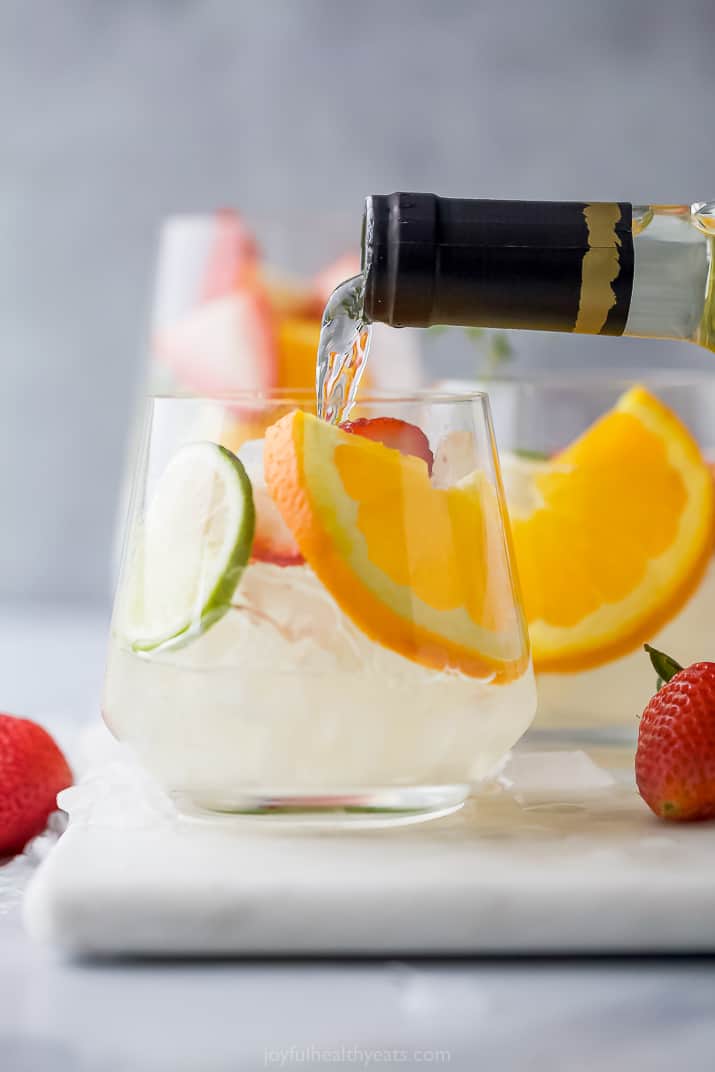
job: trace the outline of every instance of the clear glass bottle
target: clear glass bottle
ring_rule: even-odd
[[[429,194],[397,193],[367,197],[363,227],[364,311],[368,320],[403,326],[450,324],[688,340],[715,351],[715,304],[713,300],[713,243],[715,239],[715,201],[686,205],[633,205],[629,203],[541,202],[448,199]]]

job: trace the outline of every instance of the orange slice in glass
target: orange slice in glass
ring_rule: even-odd
[[[509,565],[508,540],[495,488],[479,470],[447,490],[432,487],[425,462],[345,431],[296,410],[268,429],[265,441],[265,477],[270,491],[308,564],[352,621],[374,641],[429,668],[456,670],[468,675],[507,681],[520,675],[528,662],[528,643]]]
[[[680,610],[699,583],[713,548],[714,506],[713,479],[692,435],[671,411],[642,387],[633,387],[607,413],[570,446],[548,462],[534,464],[518,495],[510,492],[509,459],[503,459],[517,563],[523,590],[535,667],[544,671],[572,671],[596,666],[629,652],[654,634]]]

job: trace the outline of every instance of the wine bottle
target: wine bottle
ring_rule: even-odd
[[[558,202],[448,199],[429,194],[396,193],[367,197],[363,225],[364,313],[367,319],[402,327],[449,324],[687,340],[715,351],[715,317],[714,282],[715,203],[634,206],[626,202]]]

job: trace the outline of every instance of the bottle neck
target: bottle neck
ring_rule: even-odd
[[[583,333],[685,339],[712,346],[709,319],[713,233],[713,217],[702,211],[713,206],[659,206],[633,209],[629,203],[533,202],[445,199],[426,194],[397,194],[367,198],[363,237],[363,269],[365,276],[365,312],[368,318],[400,326],[452,324]]]
[[[629,313],[624,333],[631,336],[671,339],[696,342],[710,348],[714,345],[710,321],[713,311],[709,301],[712,284],[714,234],[708,232],[708,216],[697,211],[700,206],[673,206],[634,207],[633,215],[634,278]]]

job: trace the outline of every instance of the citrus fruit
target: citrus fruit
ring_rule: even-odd
[[[277,382],[281,388],[290,390],[297,389],[314,389],[318,346],[320,334],[320,318],[286,317],[279,320],[277,327],[277,345],[278,365]]]
[[[454,488],[434,489],[424,461],[323,422],[305,412],[294,411],[268,429],[265,442],[265,473],[267,486],[306,561],[351,620],[371,639],[423,665],[506,682],[521,674],[529,658],[525,631],[516,603],[497,493],[484,474],[476,471]]]
[[[175,454],[159,480],[136,543],[129,582],[129,627],[131,646],[138,651],[149,651],[169,643],[176,647],[201,634],[225,614],[251,551],[256,519],[250,482],[241,462],[228,450],[212,442],[186,444]]]
[[[549,460],[504,459],[504,476],[516,554],[536,669],[546,671],[571,671],[597,666],[632,650],[659,630],[683,605],[699,583],[712,550],[714,505],[713,480],[694,439],[676,416],[644,388],[635,386],[623,395],[616,405],[570,446]]]
[[[315,385],[317,354],[320,336],[321,324],[319,317],[290,316],[278,319],[276,332],[277,354],[277,384],[283,391],[314,391]],[[369,384],[369,375],[367,369],[362,381],[363,386]]]

